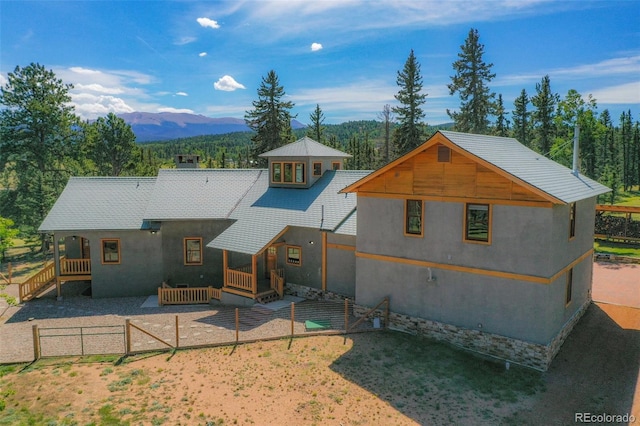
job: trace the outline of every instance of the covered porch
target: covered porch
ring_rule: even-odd
[[[277,262],[277,245],[269,247],[265,252],[258,254],[251,255],[251,260],[250,264],[242,264],[235,266],[230,266],[229,253],[227,250],[223,250],[223,283],[222,292],[238,295],[260,301],[265,301],[278,299],[282,299],[284,295],[284,268],[279,266]],[[259,261],[265,264],[263,268],[258,267]],[[259,273],[261,268],[263,273]]]
[[[42,269],[20,284],[19,292],[20,300],[25,301],[32,299],[41,294],[55,284],[57,292],[57,297],[61,297],[61,283],[71,281],[92,281],[90,247],[89,240],[81,237],[72,236],[59,239],[54,237],[54,242],[53,259],[45,263]],[[63,247],[64,254],[61,254],[61,244]]]

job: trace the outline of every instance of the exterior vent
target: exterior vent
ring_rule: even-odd
[[[450,162],[451,160],[451,151],[449,147],[441,145],[439,145],[438,148],[438,162]]]

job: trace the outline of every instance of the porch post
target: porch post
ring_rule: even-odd
[[[257,286],[257,255],[252,255],[252,292],[254,296],[255,294],[256,296],[258,287]]]
[[[321,232],[322,238],[322,267],[321,265],[322,274],[321,283],[322,291],[325,292],[327,288],[327,232]]]
[[[59,243],[59,239],[54,232],[53,236],[54,250],[54,266],[56,282],[57,296],[58,299],[61,299],[61,292],[60,269],[60,262]]]
[[[227,287],[227,278],[228,260],[228,255],[227,250],[223,250],[223,287]]]

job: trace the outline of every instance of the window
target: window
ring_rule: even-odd
[[[287,246],[286,249],[287,254],[286,263],[291,265],[300,266],[301,266],[301,247],[297,246]]]
[[[305,181],[305,164],[303,163],[295,163],[295,183],[304,183]]]
[[[292,183],[293,181],[293,163],[283,163],[284,169],[284,182],[287,183]]]
[[[313,165],[313,176],[321,176],[322,174],[322,163],[318,162],[314,162]]]
[[[572,295],[573,273],[573,268],[572,268],[567,271],[566,289],[565,302],[565,306],[569,305],[572,299]]]
[[[271,165],[271,183],[305,183],[306,179],[305,172],[305,163],[299,162],[273,162]]]
[[[570,239],[574,237],[575,237],[576,225],[576,203],[574,202],[570,204],[570,221],[569,237]]]
[[[405,209],[405,234],[415,236],[422,236],[423,232],[423,215],[422,200],[406,200]]]
[[[101,239],[102,259],[102,264],[120,264],[120,239]]]
[[[332,170],[340,170],[341,168],[341,162],[332,162]]]
[[[437,154],[438,156],[437,161],[440,162],[450,162],[451,160],[451,152],[450,148],[445,146],[439,145],[438,147]]]
[[[466,204],[465,221],[465,240],[469,241],[490,243],[490,206],[482,204]]]
[[[202,238],[196,237],[191,238],[184,238],[184,265],[203,265],[202,256]]]
[[[282,164],[280,163],[272,163],[272,182],[281,182],[282,180]]]

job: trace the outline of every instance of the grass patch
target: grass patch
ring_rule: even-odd
[[[608,254],[612,254],[618,256],[635,257],[640,258],[640,244],[635,244],[621,243],[603,240],[596,240],[594,243],[594,251],[597,253]]]

